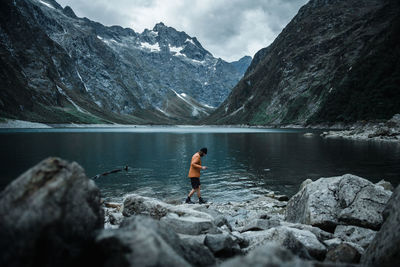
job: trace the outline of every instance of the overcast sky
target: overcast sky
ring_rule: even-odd
[[[197,38],[202,45],[216,57],[229,61],[237,60],[243,56],[248,55],[252,56],[260,49],[269,45],[296,14],[301,6],[309,0],[95,0],[91,1],[79,0],[57,0],[63,6],[70,5],[78,17],[87,17],[92,20],[97,21],[107,26],[118,25],[131,28],[137,32],[142,32],[145,28],[152,29],[156,23],[161,22],[180,31],[184,31],[189,35]]]

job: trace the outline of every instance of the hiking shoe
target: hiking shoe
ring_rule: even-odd
[[[187,197],[187,199],[185,201],[186,204],[194,204],[194,201],[193,203],[189,197]]]
[[[202,198],[200,196],[199,200],[199,204],[204,204],[208,202],[206,201]]]

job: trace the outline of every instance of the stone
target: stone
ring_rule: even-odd
[[[106,208],[110,208],[115,209],[119,211],[122,209],[122,205],[120,203],[106,202],[105,201],[104,205]]]
[[[301,184],[299,188],[299,191],[303,189],[306,185],[313,182],[311,179],[307,179],[305,180],[301,183]]]
[[[105,228],[117,228],[122,222],[124,218],[124,217],[121,212],[116,212],[115,209],[105,208],[104,207],[105,215]]]
[[[391,192],[385,190],[380,186],[375,185],[367,180],[351,174],[327,178],[321,178],[313,182],[306,185],[296,194],[289,200],[286,211],[286,220],[290,222],[306,224],[315,226],[332,233],[338,224],[350,224],[366,228],[375,229],[379,229],[383,221],[382,214],[384,208],[391,194]]]
[[[230,233],[232,237],[233,237],[235,242],[239,244],[240,248],[245,248],[249,246],[249,242],[241,235],[242,234],[236,231],[234,231]]]
[[[220,212],[212,208],[209,207],[211,206],[203,205],[196,205],[193,209],[198,211],[206,213],[212,216],[214,221],[214,224],[218,227],[227,226],[230,231],[232,231],[232,227],[231,225],[225,216]]]
[[[145,197],[136,194],[132,194],[125,197],[123,204],[122,212],[124,216],[129,216],[138,214],[151,216],[152,218],[159,219],[165,216],[169,213],[174,213],[180,216],[189,216],[203,218],[213,220],[212,216],[206,213],[194,210],[189,208],[185,205],[174,205],[168,204],[164,202],[153,198]]]
[[[252,251],[245,256],[239,256],[235,258],[229,260],[221,264],[221,267],[233,267],[254,266],[259,267],[264,266],[268,267],[277,266],[282,266],[290,267],[288,266],[305,267],[310,267],[314,265],[310,262],[301,260],[290,252],[290,251],[275,244],[266,244]]]
[[[165,216],[160,220],[172,230],[177,233],[191,235],[198,235],[206,233],[218,233],[219,231],[215,225],[212,220],[196,217],[190,216],[186,216],[179,217],[176,213],[171,213]]]
[[[275,199],[271,197],[261,196],[256,198],[242,202],[215,203],[212,205],[212,209],[216,210],[222,214],[227,220],[231,226],[233,231],[241,231],[244,226],[250,222],[257,219],[272,219],[283,220],[286,202]]]
[[[204,245],[204,241],[205,241],[206,234],[197,235],[193,235],[179,234],[178,232],[178,236],[179,236],[181,240],[190,242],[191,243],[195,243],[193,242]]]
[[[331,239],[326,240],[323,242],[326,246],[328,248],[335,247],[341,244],[342,242],[343,244],[343,240],[339,238],[336,237]]]
[[[94,182],[86,177],[83,168],[74,162],[70,163],[58,158],[47,158],[24,173],[5,188],[0,194],[0,261],[3,266],[70,266],[77,261],[84,261],[86,251],[94,240],[96,231],[103,228],[104,220],[104,213],[100,203],[100,192]]]
[[[394,188],[392,184],[390,182],[386,181],[383,179],[377,183],[375,184],[382,187],[386,190],[393,192]]]
[[[249,222],[249,223],[244,226],[240,232],[253,231],[263,230],[267,230],[273,227],[279,226],[282,223],[278,220],[274,219],[267,220],[263,219],[256,219]]]
[[[361,255],[360,254],[357,250],[348,244],[344,243],[343,243],[333,248],[329,249],[326,255],[325,261],[331,262],[352,263],[359,263]]]
[[[283,221],[281,223],[282,226],[286,226],[291,228],[295,228],[301,230],[305,230],[310,232],[314,234],[320,242],[330,239],[333,237],[333,234],[320,229],[321,228],[310,226],[312,225],[308,225],[296,223],[291,223]]]
[[[391,128],[400,128],[400,114],[395,114],[391,119],[386,122],[386,126],[390,127]]]
[[[280,201],[288,201],[289,199],[289,197],[285,195],[275,195],[274,198]]]
[[[357,250],[360,255],[362,255],[364,252],[365,251],[364,248],[359,245],[358,244],[346,241],[341,240],[343,239],[337,238],[331,238],[333,239],[326,240],[323,242],[326,246],[328,249],[328,251],[331,250],[341,244],[346,244],[352,247]]]
[[[160,222],[151,218],[138,215],[124,220],[119,229],[109,230],[104,230],[97,236],[96,243],[96,252],[100,255],[103,266],[187,266],[191,265],[198,266],[209,266],[215,264],[215,259],[211,252],[203,245],[187,240],[181,240],[178,235]]]
[[[207,246],[214,255],[220,257],[229,257],[234,255],[240,253],[240,248],[238,244],[235,240],[231,235],[226,233],[221,233],[223,234],[207,234],[204,241],[205,246]]]
[[[335,237],[339,238],[344,241],[355,243],[359,245],[365,249],[367,248],[375,236],[376,232],[376,231],[369,229],[364,228],[355,226],[338,225],[335,230],[334,235]]]
[[[280,245],[290,244],[294,244],[293,239],[297,240],[302,246],[296,245],[297,248],[302,248],[303,247],[307,250],[308,254],[317,259],[323,259],[325,255],[326,251],[325,245],[320,242],[314,234],[309,231],[292,228],[284,226],[279,226],[268,230],[260,231],[250,231],[242,233],[243,237],[248,240],[249,246],[246,250],[248,251],[254,249],[254,248],[263,244],[272,242],[276,243]],[[304,254],[302,250],[298,251],[294,250],[292,252],[295,254]],[[291,247],[286,247],[289,249]]]
[[[361,263],[368,266],[400,266],[400,259],[398,255],[400,255],[400,186],[398,186],[393,193],[384,212],[384,217],[385,221],[380,230],[379,230],[361,258]]]

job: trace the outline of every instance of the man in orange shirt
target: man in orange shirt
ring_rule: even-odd
[[[185,202],[186,203],[188,203],[193,204],[193,203],[190,198],[196,192],[199,199],[199,203],[201,204],[206,203],[201,197],[200,188],[201,184],[200,183],[200,171],[202,170],[206,170],[207,168],[206,166],[202,166],[201,163],[201,157],[205,156],[207,153],[207,148],[201,148],[200,151],[196,152],[192,157],[190,168],[188,176],[189,177],[191,181],[192,189],[189,194]]]

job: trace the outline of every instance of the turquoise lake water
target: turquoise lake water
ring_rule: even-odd
[[[136,193],[168,200],[183,200],[190,189],[190,183],[187,177],[191,157],[201,147],[208,147],[209,154],[201,160],[209,169],[203,172],[201,179],[203,197],[215,202],[234,201],[243,201],[272,190],[278,193],[290,195],[296,193],[301,182],[308,178],[315,179],[351,173],[368,179],[374,182],[385,179],[396,185],[400,182],[400,145],[391,143],[337,139],[325,139],[319,136],[320,131],[314,131],[315,136],[305,138],[304,133],[312,131],[308,129],[259,129],[203,127],[127,127],[122,128],[80,128],[46,129],[0,130],[0,190],[20,174],[46,157],[55,156],[77,162],[83,166],[88,177],[128,165],[130,170],[98,178],[96,182],[106,200],[120,200],[125,194]]]

